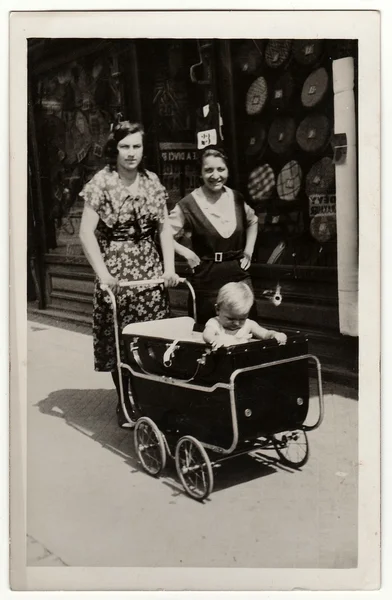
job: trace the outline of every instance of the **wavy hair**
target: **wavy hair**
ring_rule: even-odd
[[[200,171],[206,158],[211,157],[220,158],[225,164],[228,170],[229,169],[228,158],[222,148],[216,147],[207,147],[200,153],[199,157],[199,161]]]
[[[142,142],[144,139],[144,128],[142,124],[137,122],[121,121],[114,125],[107,142],[105,146],[105,159],[110,170],[116,170],[117,166],[118,149],[117,146],[120,141],[131,134],[140,133],[142,137]],[[138,167],[139,172],[146,173],[143,157]]]

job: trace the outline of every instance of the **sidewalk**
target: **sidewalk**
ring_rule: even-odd
[[[309,434],[310,460],[300,472],[281,468],[273,451],[267,459],[241,457],[228,461],[217,471],[214,491],[205,505],[198,503],[184,494],[173,467],[169,465],[163,477],[157,480],[145,474],[138,463],[133,446],[133,433],[118,429],[115,416],[116,397],[110,375],[93,371],[92,338],[88,335],[29,321],[28,328],[27,548],[29,566],[60,565],[76,566],[249,567],[348,568],[356,565],[357,521],[357,412],[356,392],[344,387],[328,384],[325,389],[325,419],[321,428]]]

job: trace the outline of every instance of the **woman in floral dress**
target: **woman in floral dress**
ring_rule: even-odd
[[[101,284],[107,285],[116,294],[119,330],[129,323],[161,319],[169,316],[169,307],[166,287],[176,285],[178,281],[174,268],[174,247],[166,209],[167,193],[156,175],[142,167],[144,130],[140,124],[124,121],[115,126],[106,147],[108,164],[87,183],[80,194],[85,201],[80,230],[80,238],[85,254],[96,274],[93,304],[93,334],[95,371],[110,371],[119,395],[119,385],[117,369],[112,307],[108,293],[101,289]],[[134,288],[119,287],[119,281],[131,281],[162,278],[165,285],[147,286]],[[120,427],[132,426],[124,415],[119,401],[116,409]],[[128,390],[128,381],[124,374],[123,379],[124,390]],[[157,235],[160,241],[162,260],[157,247]],[[121,347],[122,361],[125,358]]]

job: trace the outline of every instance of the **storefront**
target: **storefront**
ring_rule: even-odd
[[[339,58],[351,57],[354,65],[354,95],[357,89],[357,46],[355,41],[342,40],[29,40],[29,241],[28,264],[39,308],[53,314],[65,313],[77,320],[90,319],[93,273],[83,255],[78,236],[82,205],[78,194],[85,182],[104,164],[103,147],[113,121],[119,113],[126,119],[141,120],[145,126],[147,167],[158,173],[169,193],[170,207],[199,184],[197,151],[203,144],[222,143],[230,159],[230,186],[242,192],[259,216],[259,235],[251,269],[261,321],[271,325],[308,331],[315,345],[320,341],[324,354],[338,361],[348,360],[348,369],[355,371],[356,341],[355,326],[344,326],[342,297],[347,281],[341,282],[338,274],[350,271],[339,239],[339,201],[336,165],[345,161],[347,137],[335,128],[336,92],[334,65]],[[348,233],[351,251],[357,244],[357,198],[351,207],[352,225]],[[174,310],[185,310],[185,292],[172,292]],[[351,169],[351,195],[355,195],[356,171]],[[178,262],[178,271],[186,275],[186,264]]]

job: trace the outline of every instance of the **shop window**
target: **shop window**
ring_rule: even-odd
[[[334,40],[311,40],[232,40],[231,47],[235,116],[237,134],[240,187],[259,216],[259,233],[255,257],[256,261],[263,264],[307,265],[312,266],[337,267],[335,167],[331,142],[334,129],[334,103],[332,83],[332,60],[344,56],[356,56],[355,42]]]
[[[48,222],[48,248],[52,252],[74,256],[82,254],[78,233],[83,206],[79,193],[84,185],[100,169],[105,165],[104,149],[110,130],[110,125],[123,109],[122,74],[120,70],[118,50],[114,48],[85,56],[49,69],[35,78],[31,72],[33,83],[33,108],[41,174],[43,200]]]

